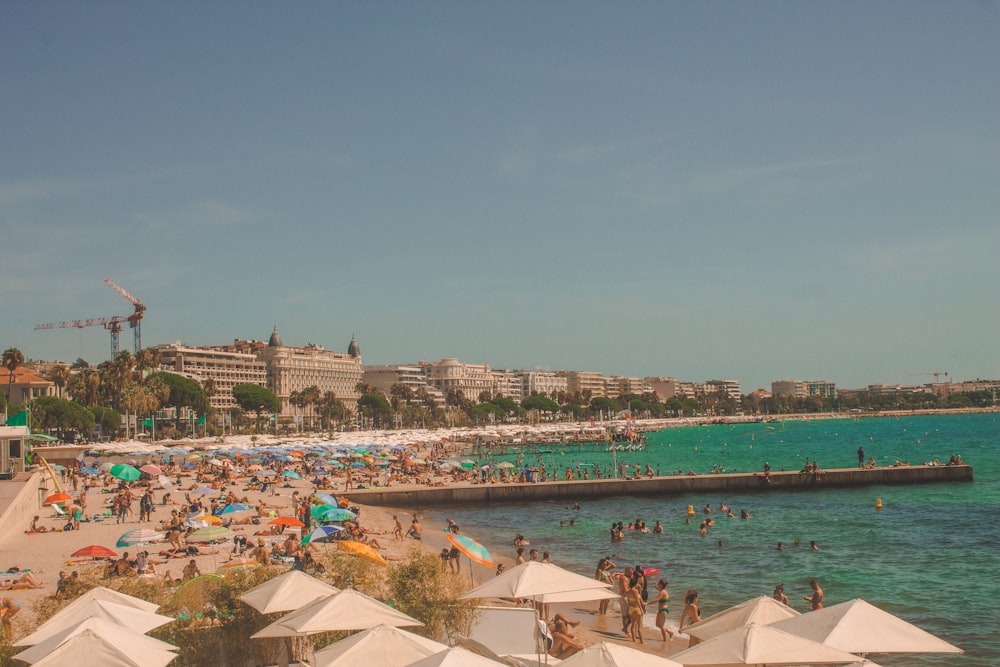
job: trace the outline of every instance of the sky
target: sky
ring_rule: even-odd
[[[146,303],[142,344],[221,345],[237,339],[267,339],[275,326],[288,346],[312,343],[343,352],[356,335],[366,365],[456,358],[499,368],[577,369],[616,375],[739,380],[744,393],[785,378],[830,380],[845,388],[901,383],[1000,377],[1000,4],[974,1],[658,2],[169,2],[0,2],[0,347],[17,347],[30,359],[101,362],[110,356],[109,334],[103,328],[35,330],[36,324],[131,314],[132,306],[103,282],[108,277]]]

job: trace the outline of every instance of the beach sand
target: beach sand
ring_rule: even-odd
[[[29,571],[44,584],[41,588],[11,591],[4,594],[19,600],[23,607],[13,623],[15,637],[26,636],[34,625],[33,604],[54,593],[60,570],[70,574],[73,570],[104,569],[104,560],[96,564],[71,558],[71,553],[90,545],[101,545],[112,549],[120,555],[127,551],[132,558],[141,549],[149,552],[161,578],[167,570],[173,578],[178,578],[189,557],[170,559],[160,565],[159,552],[167,548],[164,542],[141,547],[115,548],[118,538],[127,531],[138,528],[157,528],[160,521],[170,516],[171,505],[155,505],[151,521],[138,522],[138,502],[133,502],[134,513],[123,523],[116,523],[114,517],[106,516],[99,521],[83,522],[79,531],[52,532],[25,534],[29,526],[4,525],[0,530],[0,570],[16,567]],[[414,546],[436,554],[448,543],[445,526],[429,523],[422,517],[424,539],[393,539],[394,513],[407,530],[413,510],[361,505],[361,525],[377,535],[381,553],[390,564],[403,560]],[[614,602],[607,616],[597,615],[597,602],[554,605],[552,611],[559,611],[582,623],[574,629],[580,642],[587,646],[603,641],[613,641],[661,655],[672,653],[687,647],[686,638],[677,638],[669,648],[661,641],[657,629],[647,629],[645,646],[634,644],[624,636]],[[244,490],[241,480],[229,487],[240,497],[246,495],[252,505],[260,501],[281,506],[275,510],[280,515],[290,515],[293,491],[306,498],[314,491],[309,481],[292,479],[276,490],[276,495]],[[231,559],[232,542],[220,545],[217,552],[193,557],[202,573],[213,573]],[[468,559],[463,559],[460,576],[473,585],[495,575],[493,569],[471,564]],[[87,511],[93,514],[115,495],[92,488],[87,497]],[[63,525],[66,521],[49,506],[39,509],[40,524],[51,529]],[[171,496],[183,503],[183,493],[197,487],[193,477],[182,477],[183,488],[174,490]],[[254,541],[258,537],[253,533],[267,527],[263,525],[234,526],[238,531]],[[430,444],[421,444],[416,455],[430,455]],[[393,486],[401,491],[417,485],[404,483]],[[514,563],[509,558],[496,558],[510,568]],[[158,503],[162,499],[164,491],[158,488],[155,495]],[[329,492],[339,495],[348,493],[338,489]],[[485,601],[481,604],[495,604],[499,601]],[[336,548],[320,544],[321,549]],[[269,541],[284,539],[270,536]],[[146,461],[139,457],[139,465]]]

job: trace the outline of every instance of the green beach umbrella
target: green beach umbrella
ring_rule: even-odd
[[[126,481],[137,481],[141,476],[141,472],[136,468],[130,465],[124,464],[116,464],[111,467],[110,472],[113,477]]]

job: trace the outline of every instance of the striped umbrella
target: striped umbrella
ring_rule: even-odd
[[[125,548],[130,546],[141,545],[159,542],[165,539],[165,534],[148,528],[139,528],[128,531],[119,537],[115,547],[121,548]]]
[[[461,534],[449,533],[448,538],[449,543],[474,562],[486,567],[496,567],[489,552],[484,546],[470,537]]]
[[[316,541],[327,539],[335,535],[343,530],[341,527],[335,526],[319,526],[307,534],[301,541],[302,544],[307,544]]]

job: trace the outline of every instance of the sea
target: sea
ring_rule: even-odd
[[[809,579],[816,578],[824,590],[826,607],[859,597],[962,648],[965,654],[901,654],[870,656],[883,667],[994,667],[1000,661],[1000,414],[990,413],[808,420],[672,428],[648,433],[643,451],[608,451],[607,445],[528,445],[477,465],[509,461],[517,465],[545,465],[547,469],[612,470],[615,464],[649,467],[662,473],[760,472],[766,461],[773,471],[800,470],[808,459],[827,469],[856,467],[859,446],[880,465],[946,463],[953,454],[974,468],[974,482],[786,491],[761,490],[743,494],[693,494],[658,498],[624,496],[580,502],[579,509],[565,502],[506,504],[501,506],[429,508],[427,515],[443,524],[450,517],[494,554],[514,558],[514,533],[525,535],[533,548],[550,552],[553,563],[591,577],[600,558],[608,555],[621,567],[637,564],[660,571],[649,579],[668,579],[674,621],[686,590],[699,590],[702,619],[755,596],[770,595],[779,581],[798,611],[808,611]],[[663,535],[626,530],[624,543],[610,542],[611,523],[663,523]],[[698,532],[706,504],[712,507],[715,524],[704,538]],[[717,510],[723,502],[738,516],[730,520]],[[745,508],[751,519],[738,518]],[[689,506],[696,512],[688,524]]]

